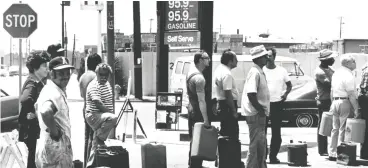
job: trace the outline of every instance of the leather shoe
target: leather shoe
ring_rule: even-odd
[[[269,163],[272,164],[280,164],[280,160],[276,158],[273,158],[272,160],[271,158]]]
[[[336,161],[337,159],[338,158],[334,157],[329,156],[328,160],[331,161]]]
[[[321,153],[320,156],[328,156],[328,153]]]

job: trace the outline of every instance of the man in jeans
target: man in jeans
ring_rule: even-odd
[[[270,117],[267,117],[266,124],[266,136],[267,134],[267,124],[269,119],[271,120],[272,138],[271,137],[270,153],[269,158],[271,164],[279,164],[280,160],[277,157],[278,152],[279,152],[282,141],[281,136],[281,126],[282,122],[283,110],[282,106],[292,88],[292,84],[291,83],[290,78],[285,68],[281,66],[275,65],[276,54],[276,50],[273,48],[266,49],[272,53],[269,56],[269,60],[266,66],[263,67],[263,70],[266,76],[267,82],[268,87],[270,92]],[[286,84],[286,90],[284,89]]]
[[[195,123],[200,122],[204,122],[204,127],[209,127],[210,124],[207,113],[207,108],[205,98],[205,85],[206,81],[202,73],[205,68],[209,66],[210,61],[210,57],[208,55],[205,51],[201,50],[194,55],[194,60],[195,68],[190,69],[186,78],[187,84],[187,93],[189,98],[188,113],[190,115],[188,118],[189,135],[191,139],[190,145],[189,158],[189,164],[190,168],[202,168],[202,164],[203,160],[196,159],[191,157],[192,133]]]
[[[241,105],[242,107],[242,112],[248,125],[249,131],[249,140],[250,138],[249,150],[246,165],[247,168],[266,168],[266,139],[265,132],[266,122],[266,118],[269,114],[270,104],[270,95],[267,84],[266,77],[262,69],[266,64],[268,60],[269,51],[267,51],[263,45],[253,47],[250,51],[254,64],[252,68],[249,70],[244,87],[243,92],[243,96]]]
[[[331,87],[332,76],[334,72],[334,70],[330,67],[335,63],[334,56],[335,58],[338,54],[330,50],[325,49],[321,51],[320,52],[320,56],[317,58],[320,60],[321,64],[316,68],[315,73],[315,78],[317,89],[317,94],[316,101],[318,109],[319,115],[319,119],[317,133],[318,151],[321,157],[322,156],[326,156],[328,155],[327,148],[328,144],[327,140],[327,136],[319,135],[319,130],[323,112],[329,111],[331,104],[331,95],[330,97]]]

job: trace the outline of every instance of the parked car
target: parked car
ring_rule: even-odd
[[[10,66],[9,69],[9,76],[12,76],[19,75],[19,66]]]
[[[289,57],[277,56],[275,62],[276,64],[285,68],[290,76],[293,87],[285,103],[284,110],[283,123],[291,125],[295,125],[299,127],[307,127],[316,126],[318,122],[318,111],[315,99],[316,95],[316,85],[314,80],[312,77],[305,75],[297,60]],[[188,104],[188,99],[186,91],[186,76],[190,68],[194,68],[193,56],[184,56],[182,57],[178,57],[175,61],[174,66],[172,66],[172,73],[170,79],[170,92],[174,92],[178,90],[183,90],[183,105]],[[247,75],[253,63],[250,55],[238,55],[238,66],[231,71],[235,79],[235,82],[239,92],[238,107],[241,107],[242,92]],[[213,55],[212,60],[212,75],[220,62],[221,55]],[[212,98],[215,98],[215,90],[212,88]],[[245,120],[245,118],[241,116],[241,120]],[[212,85],[214,85],[214,81],[212,81]],[[220,120],[215,118],[215,121]]]
[[[19,111],[19,107],[18,102],[19,104],[19,100],[18,96],[12,96],[5,92],[4,90],[0,89],[0,93],[1,111],[1,122],[13,121],[18,119]]]

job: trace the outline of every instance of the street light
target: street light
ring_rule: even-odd
[[[62,48],[64,48],[64,6],[70,6],[70,1],[62,1],[61,5],[62,9],[62,25],[61,23],[62,27]]]

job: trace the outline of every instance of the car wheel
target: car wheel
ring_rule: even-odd
[[[300,114],[296,116],[295,122],[297,127],[311,127],[313,125],[314,121],[314,117],[310,114]]]

